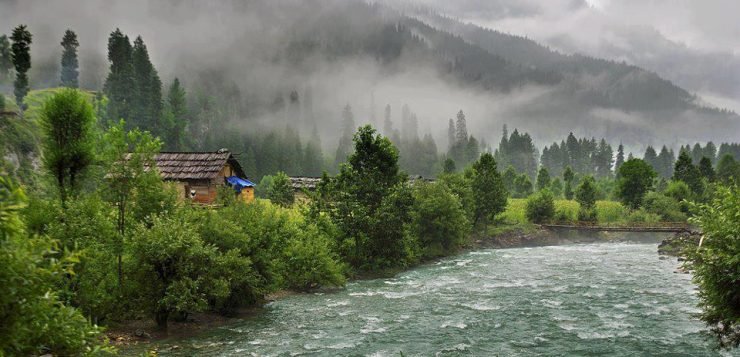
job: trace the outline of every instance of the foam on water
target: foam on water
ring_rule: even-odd
[[[694,356],[717,355],[712,342],[703,334],[703,325],[695,318],[697,297],[688,275],[673,273],[678,263],[673,259],[658,259],[655,244],[618,243],[478,251],[426,265],[393,278],[352,282],[343,290],[331,293],[293,295],[268,304],[263,313],[232,326],[213,330],[196,337],[177,342],[178,350],[162,346],[160,355],[250,355],[269,356],[306,354],[324,356],[397,356],[401,350],[406,355],[491,355],[520,356],[543,355],[611,355],[622,356],[645,355],[675,355]]]

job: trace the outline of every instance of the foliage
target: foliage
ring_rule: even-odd
[[[414,197],[414,204],[411,215],[411,231],[421,246],[423,258],[431,258],[446,255],[454,252],[462,246],[467,238],[470,230],[470,224],[459,198],[443,183],[423,184],[414,187],[413,193]]]
[[[29,82],[27,73],[31,66],[30,44],[32,43],[32,35],[27,29],[26,25],[18,25],[13,31],[11,36],[12,44],[11,48],[12,52],[12,60],[16,73],[16,78],[14,82],[14,92],[16,99],[16,103],[21,110],[25,109],[23,102],[24,97],[29,93]]]
[[[54,178],[63,207],[69,197],[74,197],[78,190],[87,168],[95,161],[94,148],[94,129],[95,121],[92,106],[80,92],[74,89],[64,89],[46,101],[41,110],[40,115],[41,126],[44,133],[42,145],[44,151],[43,162],[45,168]]]
[[[677,201],[663,194],[655,192],[650,192],[645,195],[643,205],[645,210],[650,213],[658,215],[662,221],[673,222],[680,222],[685,221],[687,217],[681,210],[681,204]]]
[[[527,199],[526,208],[526,216],[528,220],[534,223],[543,223],[551,221],[555,215],[555,205],[552,193],[548,190],[542,190]]]
[[[0,296],[0,315],[2,319],[0,326],[0,355],[39,355],[47,353],[58,355],[88,355],[98,354],[108,349],[103,346],[100,337],[101,330],[87,321],[79,311],[63,303],[55,292],[56,279],[63,274],[71,274],[70,263],[74,262],[74,256],[64,256],[60,259],[53,258],[50,254],[58,252],[56,242],[45,237],[29,236],[18,214],[25,204],[25,194],[7,179],[0,177],[0,283],[5,288]]]
[[[740,176],[740,163],[737,162],[735,158],[729,154],[725,154],[727,155],[722,156],[717,165],[716,175],[718,180],[725,184],[737,183]]]
[[[694,165],[687,151],[682,151],[679,156],[676,162],[673,176],[673,180],[683,181],[688,185],[695,194],[700,195],[703,191],[703,187],[702,176],[699,168]]]
[[[551,183],[550,175],[549,174],[546,168],[543,165],[538,172],[537,179],[536,184],[537,182],[537,191],[542,190],[550,187]]]
[[[162,118],[161,129],[161,134],[167,150],[175,151],[179,151],[184,149],[186,145],[186,135],[185,131],[189,119],[189,115],[187,107],[186,93],[178,78],[175,78],[173,82],[169,88]]]
[[[447,188],[459,201],[467,219],[470,223],[474,220],[475,208],[475,202],[471,182],[472,170],[468,170],[468,174],[462,173],[452,173],[444,174],[439,176],[437,182],[447,187]]]
[[[0,35],[0,83],[4,82],[10,78],[11,70],[13,67],[11,48],[7,35]]]
[[[740,223],[738,219],[740,215],[740,189],[736,186],[731,187],[721,187],[717,189],[715,198],[709,203],[698,206],[698,214],[692,221],[700,226],[704,235],[703,244],[689,257],[694,271],[694,281],[698,285],[700,305],[702,309],[701,318],[711,329],[712,334],[716,337],[722,347],[728,348],[740,346],[740,285],[736,283],[740,278],[740,247],[737,243],[737,239],[740,235]]]
[[[578,215],[578,220],[588,222],[596,222],[598,217],[596,207],[596,202],[598,194],[596,184],[594,178],[590,176],[586,176],[582,180],[576,191],[575,195],[576,201],[580,204],[580,209]]]
[[[176,216],[164,218],[154,218],[151,227],[140,225],[132,235],[131,248],[131,279],[137,290],[136,301],[154,316],[159,327],[166,328],[169,316],[173,313],[187,313],[206,310],[209,300],[225,299],[230,293],[230,279],[249,270],[248,261],[239,258],[236,250],[221,253],[215,246],[204,243],[191,223]]]
[[[272,180],[266,190],[266,197],[273,202],[284,207],[292,206],[295,201],[295,192],[289,177],[283,172],[279,172],[271,178]]]
[[[573,183],[575,176],[574,172],[573,171],[570,166],[567,166],[564,171],[563,174],[563,180],[565,183],[564,194],[565,198],[569,200],[572,199],[574,194],[573,189]]]
[[[618,176],[616,195],[624,205],[634,209],[639,208],[642,203],[643,197],[651,188],[656,174],[650,165],[640,159],[633,158],[625,162],[620,168]]]
[[[527,133],[520,134],[516,128],[509,136],[506,126],[503,127],[503,134],[499,146],[495,153],[494,157],[497,163],[503,167],[513,166],[516,171],[524,174],[529,178],[534,178],[537,174],[537,153],[531,136]]]
[[[490,153],[484,153],[473,165],[473,172],[471,185],[474,197],[474,222],[484,221],[486,223],[491,220],[504,211],[507,203],[508,193],[501,177],[497,170],[496,162]]]
[[[712,182],[715,180],[716,176],[711,159],[705,156],[700,160],[698,167],[700,173],[707,181]]]

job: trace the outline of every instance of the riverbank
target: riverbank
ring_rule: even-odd
[[[647,239],[643,233],[587,232],[572,230],[555,230],[547,229],[531,224],[507,225],[491,226],[486,234],[479,233],[472,236],[470,242],[460,254],[483,249],[509,249],[554,246],[577,244],[637,241],[656,243],[669,238],[666,234],[652,234]],[[260,306],[238,310],[234,315],[228,317],[215,313],[202,313],[194,314],[185,322],[172,321],[167,331],[158,330],[154,322],[147,320],[128,321],[109,328],[106,334],[113,345],[124,350],[143,350],[162,341],[170,340],[175,341],[195,336],[205,332],[258,316],[264,309]],[[351,281],[361,281],[394,276],[404,270],[399,270],[373,274],[358,275]],[[265,297],[264,303],[277,301],[289,296],[301,294],[301,292],[282,290]],[[440,261],[448,257],[443,257],[424,263],[428,264]],[[172,343],[168,349],[178,349],[177,343]]]
[[[598,354],[622,356],[641,355],[712,355],[712,343],[703,335],[704,326],[694,315],[697,311],[693,286],[688,275],[675,273],[675,259],[660,259],[656,253],[656,244],[598,243],[498,250],[484,249],[467,252],[416,267],[391,278],[354,281],[335,293],[309,293],[278,299],[256,316],[188,338],[154,342],[150,348],[157,348],[160,356],[227,355],[257,355],[398,356],[401,352],[406,355],[589,355]],[[126,354],[141,355],[144,350],[128,350]]]

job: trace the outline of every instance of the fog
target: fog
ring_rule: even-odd
[[[361,54],[317,53],[305,58],[291,59],[288,44],[298,39],[310,38],[319,42],[328,38],[343,38],[341,22],[348,21],[356,24],[351,30],[362,33],[381,21],[392,24],[399,15],[389,9],[381,10],[379,19],[355,19],[350,12],[337,18],[334,7],[352,0],[319,1],[315,3],[296,0],[264,1],[141,0],[113,1],[79,0],[55,1],[27,0],[1,0],[0,5],[0,33],[8,34],[16,24],[27,24],[33,34],[31,84],[36,88],[56,85],[61,49],[59,42],[65,29],[70,28],[79,33],[81,86],[93,90],[101,89],[107,70],[106,47],[108,35],[117,27],[132,39],[141,34],[146,43],[152,60],[167,86],[175,76],[181,79],[189,93],[202,92],[215,96],[224,96],[223,89],[230,88],[239,109],[232,112],[230,120],[241,130],[254,130],[256,122],[261,126],[285,126],[284,109],[276,110],[271,104],[295,90],[303,97],[310,88],[313,100],[313,114],[327,149],[334,147],[341,111],[345,104],[351,104],[358,123],[370,122],[380,129],[385,105],[391,104],[398,128],[401,106],[407,103],[420,120],[420,134],[432,133],[444,150],[446,141],[447,120],[462,109],[467,114],[469,132],[495,146],[503,125],[530,132],[539,147],[564,138],[571,130],[578,136],[606,137],[612,143],[624,142],[629,150],[641,153],[645,146],[668,144],[676,147],[687,142],[738,140],[738,122],[706,117],[695,110],[676,112],[629,112],[617,109],[586,106],[566,94],[574,91],[565,84],[549,86],[526,83],[508,90],[486,89],[455,79],[428,60],[405,50],[397,61],[389,63]],[[461,14],[487,14],[487,24],[505,24],[512,19],[531,18],[532,14],[548,15],[549,7],[528,2],[512,3],[463,1],[455,8],[442,8]],[[573,80],[584,87],[600,79],[584,77]],[[582,9],[583,3],[570,1],[567,9]],[[531,28],[521,25],[517,31],[528,32]],[[726,42],[717,42],[719,49]]]

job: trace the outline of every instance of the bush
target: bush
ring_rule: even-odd
[[[625,221],[629,213],[628,209],[623,206],[620,202],[612,201],[596,201],[597,221],[604,223],[612,223],[621,222]]]
[[[65,355],[86,355],[99,354],[106,348],[101,337],[101,330],[92,324],[76,309],[65,304],[56,293],[56,286],[59,276],[73,273],[70,264],[74,261],[74,257],[62,255],[50,256],[59,250],[56,242],[45,237],[29,236],[19,216],[20,211],[25,203],[25,197],[22,191],[4,178],[0,176],[0,284],[3,288],[3,292],[0,296],[0,311],[2,315],[2,322],[0,326],[0,355],[40,355],[44,354]]]
[[[411,230],[421,246],[423,256],[427,258],[441,256],[455,251],[463,245],[470,230],[470,223],[467,218],[460,202],[444,184],[434,183],[436,184],[421,184],[414,188],[414,204],[411,215],[412,219]]]
[[[673,199],[662,194],[654,192],[651,192],[645,195],[643,202],[644,209],[648,212],[660,216],[661,221],[674,222],[682,222],[687,219],[686,215],[681,210],[681,204]]]
[[[323,286],[341,286],[345,284],[346,280],[344,273],[345,267],[337,258],[330,248],[333,238],[313,224],[305,224],[288,244],[283,252],[285,273],[284,282],[287,288],[304,291]]]
[[[555,205],[552,193],[548,190],[543,190],[527,198],[526,211],[526,216],[528,220],[534,223],[543,223],[549,221],[551,221],[555,214]]]
[[[273,178],[266,190],[266,197],[276,204],[286,207],[293,205],[295,201],[295,193],[289,177],[283,172],[278,172]]]
[[[233,280],[242,281],[250,278],[253,274],[248,260],[239,258],[239,250],[232,250],[222,253],[215,246],[204,243],[192,223],[182,217],[154,218],[150,229],[139,225],[131,239],[131,252],[130,277],[135,285],[132,289],[136,302],[153,315],[159,327],[166,328],[169,316],[175,313],[185,315],[206,309],[210,301],[224,300],[231,294],[230,288]]]
[[[740,225],[738,221],[740,214],[740,189],[736,187],[729,188],[721,187],[717,191],[714,200],[709,204],[698,206],[698,215],[692,221],[700,226],[704,235],[703,244],[700,249],[690,250],[695,253],[689,256],[694,272],[694,281],[698,286],[699,305],[702,309],[701,318],[711,329],[712,334],[716,337],[721,347],[730,348],[740,346],[740,309],[738,309],[738,298],[740,294],[740,258],[740,246],[736,243],[740,234]]]
[[[660,222],[661,218],[660,216],[652,213],[647,212],[645,209],[639,209],[631,212],[626,220],[630,223],[655,223]]]
[[[598,221],[598,217],[597,210],[594,208],[581,208],[578,212],[578,221],[585,222],[596,222]]]

